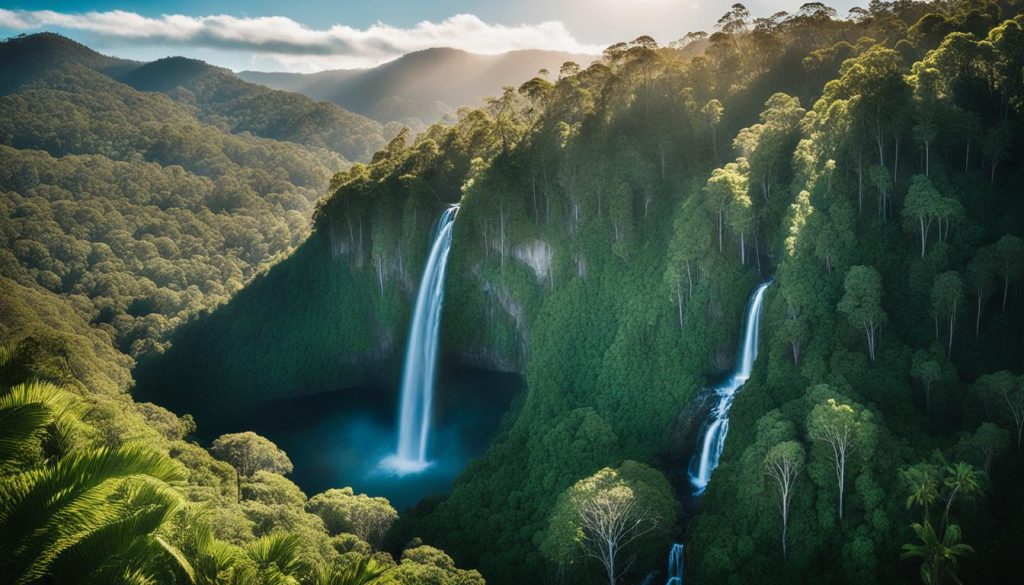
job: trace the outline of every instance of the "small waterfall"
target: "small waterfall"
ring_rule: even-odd
[[[684,545],[676,543],[671,548],[668,559],[668,569],[666,585],[683,585],[684,573],[684,556],[683,558]]]
[[[718,402],[712,410],[701,432],[699,443],[700,451],[691,459],[689,474],[696,495],[702,494],[710,479],[712,473],[717,466],[724,446],[729,426],[728,414],[738,391],[749,378],[757,355],[759,327],[764,294],[771,281],[758,285],[753,293],[749,302],[743,330],[742,345],[737,367],[728,379],[714,390],[718,397]]]
[[[458,204],[444,210],[435,230],[434,237],[418,292],[409,335],[402,380],[397,452],[383,461],[382,466],[400,475],[419,472],[429,467],[430,463],[427,458],[427,448],[430,430],[437,358],[439,330],[444,292],[444,278],[451,244],[453,224],[458,211]]]

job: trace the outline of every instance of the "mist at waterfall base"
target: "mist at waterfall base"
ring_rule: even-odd
[[[294,464],[294,471],[288,476],[310,496],[328,489],[350,486],[357,492],[386,497],[399,510],[413,506],[424,497],[447,492],[456,476],[472,458],[480,456],[494,439],[502,417],[508,410],[515,395],[522,390],[523,380],[517,375],[457,366],[441,366],[438,375],[429,450],[432,464],[420,473],[402,476],[382,472],[378,467],[381,460],[394,453],[396,440],[395,415],[398,409],[399,390],[397,385],[359,387],[277,401],[267,404],[241,420],[207,426],[204,436],[215,437],[223,433],[251,430],[270,439],[285,451]]]

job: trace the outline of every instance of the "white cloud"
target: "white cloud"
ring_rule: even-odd
[[[125,11],[70,13],[0,9],[0,28],[23,30],[54,28],[87,32],[106,39],[140,45],[184,46],[252,53],[254,61],[276,62],[292,70],[322,69],[333,66],[371,66],[410,52],[435,47],[451,47],[477,53],[494,54],[519,49],[542,49],[594,54],[604,48],[578,42],[562,22],[556,21],[510,26],[486,23],[472,14],[458,14],[439,22],[423,21],[410,28],[399,28],[379,22],[363,30],[339,24],[323,30],[312,29],[283,16],[250,18],[225,15],[198,16],[168,15],[153,18]]]

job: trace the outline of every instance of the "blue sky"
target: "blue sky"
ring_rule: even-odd
[[[234,69],[313,71],[328,68],[363,67],[390,60],[405,52],[435,46],[452,46],[484,54],[521,48],[540,48],[592,53],[609,44],[647,34],[666,43],[694,30],[709,30],[734,1],[678,0],[321,0],[288,2],[260,0],[211,2],[189,0],[154,2],[123,0],[0,0],[0,36],[54,29],[110,55],[145,60],[181,53]],[[755,1],[744,2],[755,16],[771,14],[780,10],[796,11],[803,1]],[[858,2],[838,0],[829,3],[843,14]]]

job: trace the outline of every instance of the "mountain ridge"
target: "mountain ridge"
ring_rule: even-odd
[[[330,70],[310,74],[244,71],[236,73],[242,79],[277,89],[302,93],[313,99],[328,101],[383,123],[397,121],[418,130],[453,113],[461,106],[478,106],[485,97],[499,94],[504,86],[517,84],[536,75],[540,69],[547,69],[554,76],[564,62],[573,61],[585,66],[600,56],[531,49],[518,50],[494,55],[483,55],[446,47],[438,47],[416,51],[372,68]]]

